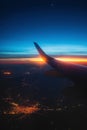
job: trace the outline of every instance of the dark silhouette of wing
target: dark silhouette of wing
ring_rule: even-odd
[[[80,82],[78,83],[82,82],[83,83],[85,81],[87,81],[87,66],[81,65],[71,63],[63,62],[65,61],[56,60],[56,59],[51,57],[46,54],[45,53],[35,41],[34,44],[38,51],[42,59],[48,64],[52,67],[58,72],[62,74],[63,76],[67,77],[75,82]]]

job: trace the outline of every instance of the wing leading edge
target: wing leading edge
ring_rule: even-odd
[[[65,61],[56,60],[56,59],[51,57],[46,54],[45,53],[35,41],[34,44],[40,55],[43,60],[57,71],[63,75],[71,79],[79,79],[79,80],[81,79],[85,79],[86,78],[87,80],[87,66],[81,65],[71,63],[63,62]]]

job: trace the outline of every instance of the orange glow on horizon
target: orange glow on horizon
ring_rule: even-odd
[[[26,64],[31,63],[36,63],[39,64],[37,63],[42,64],[44,63],[43,59],[42,59],[38,57],[34,57],[32,58],[6,58],[0,59],[0,64],[24,64],[28,63]]]
[[[87,65],[87,57],[60,57],[58,58],[54,58],[57,60],[64,61],[65,62],[78,64],[83,65]]]
[[[24,64],[28,63],[26,64],[30,63],[41,64],[45,64],[45,60],[39,57],[34,57],[32,58],[12,58],[4,59],[0,59],[0,63],[3,64],[7,64],[5,63],[10,64]],[[73,56],[69,57],[71,56],[63,56],[65,57],[61,56],[63,57],[53,57],[57,60],[60,60],[66,62],[70,62],[80,64],[86,64],[87,66],[87,57]]]
[[[54,59],[59,60],[67,62],[87,62],[87,58],[78,58],[74,57],[72,58],[73,57],[69,58],[65,57],[67,58],[63,57],[65,58],[62,57],[60,58],[56,58]]]

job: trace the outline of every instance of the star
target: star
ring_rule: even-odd
[[[50,6],[53,7],[54,7],[54,3],[51,3]]]

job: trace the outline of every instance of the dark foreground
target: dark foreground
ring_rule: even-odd
[[[71,81],[70,82],[67,78],[63,78],[48,76],[44,74],[46,71],[50,69],[48,66],[37,65],[31,64],[28,64],[24,65],[0,65],[0,130],[8,130],[6,129],[13,130],[64,130],[80,130],[87,129],[87,91],[86,87],[82,86],[82,88],[78,86],[73,85]],[[10,73],[3,73],[5,72],[12,72]]]
[[[10,130],[19,130],[19,129],[23,130],[27,129],[26,130],[30,129],[31,130],[59,130],[57,129],[64,130],[80,130],[87,129],[87,116],[86,118],[87,114],[85,117],[85,113],[81,113],[83,112],[80,110],[72,110],[74,111],[70,111],[64,112],[66,111],[58,112],[40,112],[35,114],[29,115],[28,114],[25,118],[21,119],[20,120],[20,116],[24,116],[22,115],[13,115],[13,116],[11,115],[1,116],[2,119],[0,121],[1,127],[0,129],[4,129],[4,130],[8,128]]]

